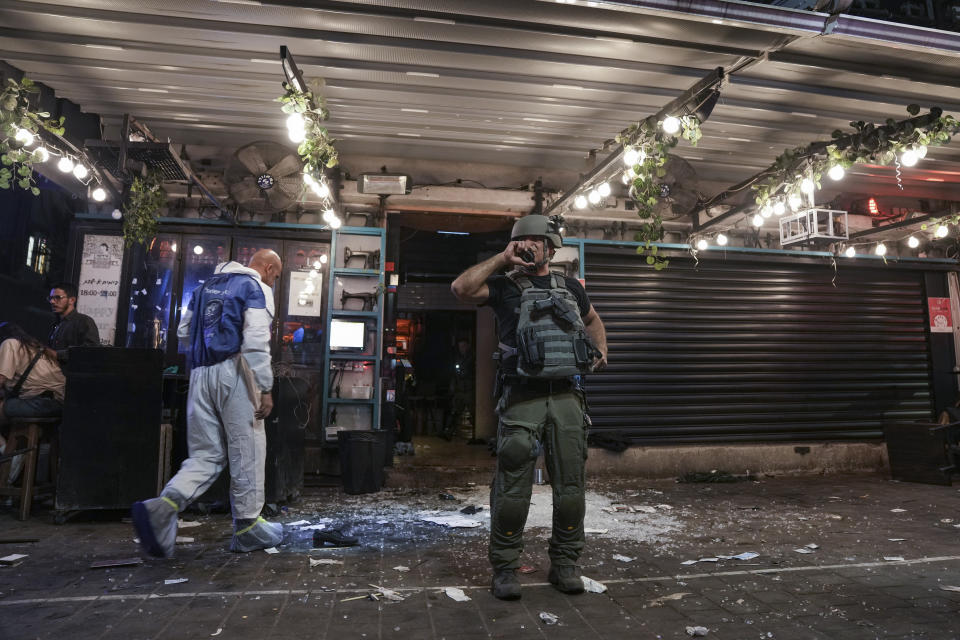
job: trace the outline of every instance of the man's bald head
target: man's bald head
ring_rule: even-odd
[[[249,267],[259,273],[263,282],[268,286],[273,287],[275,282],[282,272],[282,263],[280,257],[275,251],[268,249],[260,249],[252,257],[249,263]]]

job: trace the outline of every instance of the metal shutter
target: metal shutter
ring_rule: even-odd
[[[929,420],[932,416],[931,370],[922,272],[882,265],[870,269],[839,264],[834,287],[834,269],[830,265],[712,257],[696,263],[691,259],[672,258],[668,269],[658,272],[642,263],[632,248],[586,245],[586,289],[607,330],[611,363],[606,372],[591,375],[586,382],[594,430],[619,430],[636,444],[821,440],[868,440],[882,437],[883,420]]]

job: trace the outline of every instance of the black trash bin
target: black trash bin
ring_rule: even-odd
[[[358,494],[376,492],[380,490],[384,483],[383,461],[385,456],[384,447],[384,440],[382,432],[366,430],[346,430],[338,432],[338,443],[342,486],[346,494]]]

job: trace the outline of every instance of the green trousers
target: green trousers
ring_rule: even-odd
[[[523,549],[523,532],[530,504],[535,464],[539,451],[538,442],[542,443],[553,492],[553,511],[552,534],[549,543],[549,557],[554,565],[571,565],[576,563],[584,547],[584,538],[586,433],[585,400],[581,391],[572,389],[550,395],[531,393],[521,386],[513,385],[504,388],[497,407],[499,418],[496,472],[491,490],[491,533],[489,549],[489,559],[494,569],[514,569],[520,566],[519,558]]]

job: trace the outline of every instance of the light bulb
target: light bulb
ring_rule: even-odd
[[[949,228],[945,225],[940,224],[937,228],[934,235],[938,238],[943,238],[947,236],[949,232]]]
[[[882,256],[886,254],[887,250],[885,244],[881,242],[876,245],[875,250],[875,254],[879,256]]]
[[[777,201],[773,206],[773,210],[774,214],[778,216],[782,216],[785,212],[785,204],[781,201]]]
[[[708,244],[706,240],[701,238],[697,243],[697,249],[702,250],[703,250],[707,249],[708,245]]]
[[[73,169],[73,174],[77,180],[81,180],[85,179],[89,174],[88,168],[81,164],[78,163]]]
[[[920,145],[915,148],[918,157],[921,159],[925,158],[929,149],[924,145]]]
[[[596,190],[592,190],[588,193],[587,198],[590,204],[598,204],[601,199],[600,193]]]
[[[604,182],[597,187],[597,191],[601,197],[607,197],[611,194],[611,189],[609,183]]]
[[[122,212],[118,209],[115,208],[111,213],[111,217],[115,220],[120,220],[122,217]]]
[[[28,130],[21,128],[16,131],[14,138],[19,142],[25,147],[31,146],[34,142],[34,134]]]
[[[322,264],[327,264],[325,263],[329,260],[328,259],[326,254],[322,254],[319,259],[319,262]]]
[[[770,204],[766,204],[761,208],[760,215],[764,218],[770,218],[773,213],[773,208]]]
[[[304,171],[303,175],[303,179],[304,183],[310,186],[316,183],[316,181],[310,172]]]
[[[664,132],[671,134],[677,133],[680,129],[681,123],[680,119],[673,116],[669,116],[663,120],[662,125]]]
[[[287,118],[286,123],[288,130],[293,131],[297,130],[302,131],[305,129],[305,121],[303,117],[300,113],[293,113]]]
[[[631,178],[627,172],[624,172],[621,176],[621,180],[624,185],[626,185],[630,182]]]
[[[753,226],[758,227],[758,228],[762,226],[764,218],[759,214],[755,214],[752,220],[752,222]]]
[[[634,147],[627,147],[624,153],[623,157],[623,161],[625,165],[630,166],[637,164],[640,159],[640,151]]]
[[[330,208],[323,211],[322,216],[323,220],[329,223],[336,217],[336,213],[334,209]]]
[[[177,250],[177,243],[173,242],[170,246],[171,251],[175,253]]]
[[[801,190],[805,193],[812,194],[815,190],[815,183],[809,178],[804,178],[801,184]]]
[[[50,157],[49,151],[45,147],[41,146],[35,149],[32,154],[36,162],[40,163],[44,163],[48,161]]]
[[[919,246],[920,242],[916,237],[911,235],[908,239],[907,243],[910,248],[916,248]]]
[[[202,255],[204,251],[203,246],[198,244],[194,246],[193,251],[197,256]]]
[[[844,168],[840,165],[833,165],[828,172],[829,177],[834,181],[838,181],[844,178],[845,174]]]
[[[716,241],[718,245],[723,246],[727,245],[728,241],[728,239],[726,235],[722,233],[721,233],[716,236]]]
[[[305,137],[305,131],[301,129],[296,130],[288,130],[288,136],[291,141],[295,143],[300,143],[304,141]]]
[[[917,164],[919,157],[916,151],[912,149],[909,149],[901,153],[900,161],[904,166],[911,167]]]
[[[790,194],[788,201],[790,208],[795,211],[799,209],[802,205],[802,199],[799,195],[795,194]]]
[[[57,167],[61,172],[67,173],[71,172],[74,168],[74,163],[72,159],[64,155],[58,162]]]
[[[311,186],[312,191],[320,198],[327,198],[330,194],[330,190],[326,183],[322,182],[314,182]]]
[[[582,194],[577,196],[574,200],[574,204],[575,208],[580,209],[585,209],[587,206],[587,198]]]
[[[850,247],[847,247],[844,253],[846,257],[851,258],[852,258],[856,255],[856,251],[854,247],[852,246],[848,246]]]
[[[105,190],[101,187],[97,187],[92,191],[91,195],[94,200],[98,202],[103,202],[106,198],[107,195]]]
[[[342,221],[338,218],[334,217],[333,219],[329,221],[329,224],[332,229],[339,229],[342,225]]]

